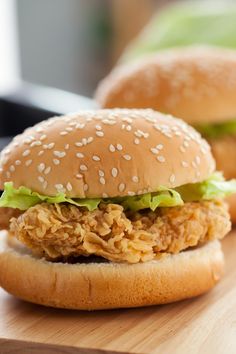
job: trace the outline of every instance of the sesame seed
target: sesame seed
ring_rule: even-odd
[[[63,131],[59,133],[61,134],[59,135],[63,136],[68,135],[68,132],[67,131]]]
[[[159,150],[156,148],[150,148],[150,151],[154,154],[159,154]]]
[[[131,131],[132,129],[131,125],[127,125],[126,127],[126,131]]]
[[[25,163],[26,166],[28,167],[33,161],[31,158],[29,161],[28,159]]]
[[[123,117],[122,120],[123,121],[130,123],[132,123],[132,119],[128,117]]]
[[[72,191],[72,189],[73,189],[71,184],[69,181],[66,186],[66,187],[68,191]]]
[[[14,172],[15,170],[15,166],[11,165],[9,169],[10,169],[11,172]]]
[[[117,177],[118,173],[118,172],[117,168],[112,168],[111,173],[113,177]]]
[[[7,178],[10,178],[11,176],[10,172],[8,170],[6,173]]]
[[[137,138],[134,139],[134,144],[138,145],[140,142],[141,141]]]
[[[47,167],[44,171],[45,176],[46,175],[50,173],[51,169],[50,165],[49,167]]]
[[[64,190],[64,188],[62,184],[55,184],[55,188],[59,191],[60,191]]]
[[[108,195],[105,193],[103,193],[102,196],[104,198],[108,198]]]
[[[93,155],[92,159],[95,161],[100,161],[100,157],[96,155]]]
[[[15,163],[15,165],[18,165],[16,166],[21,165],[21,161],[20,160],[16,160]]]
[[[141,138],[142,136],[143,135],[139,133],[141,132],[135,131],[135,133],[134,133],[136,137]]]
[[[101,125],[96,124],[98,125],[95,126],[96,130],[101,131],[102,129]]]
[[[67,150],[69,149],[69,144],[65,144],[64,148]]]
[[[84,123],[79,123],[77,124],[76,125],[76,129],[82,129],[86,126],[85,125]]]
[[[63,151],[54,151],[53,154],[57,157],[62,158],[66,156],[66,153]]]
[[[44,163],[40,163],[37,168],[40,173],[42,173],[43,172],[45,168],[45,164]]]
[[[38,176],[38,178],[39,182],[43,183],[45,181],[43,177],[42,176]]]
[[[44,181],[43,184],[43,189],[46,189],[48,184],[47,181]]]
[[[87,143],[91,143],[94,139],[93,137],[88,137],[87,139]]]
[[[170,183],[174,183],[175,179],[176,178],[174,174],[171,174],[170,178],[169,179]]]
[[[133,176],[132,179],[133,182],[138,183],[139,181],[139,180],[138,176]]]
[[[115,152],[115,148],[113,144],[110,144],[109,147],[110,152]]]
[[[27,156],[30,154],[30,150],[28,149],[26,150],[22,153],[22,156],[26,157]]]
[[[122,192],[125,190],[125,184],[124,183],[120,183],[118,187],[119,191]]]
[[[35,141],[31,143],[30,146],[33,147],[42,145],[41,141]]]
[[[124,157],[123,158],[128,161],[131,160],[131,156],[127,154],[126,154],[122,156]]]
[[[103,170],[99,170],[99,175],[100,177],[104,177],[104,175],[105,175]]]
[[[88,188],[88,184],[84,184],[83,188],[85,192],[86,191],[87,191],[89,187]]]
[[[195,161],[191,161],[193,162],[191,163],[194,168],[197,168],[197,165]]]
[[[131,191],[129,191],[127,192],[129,196],[134,196],[135,194],[135,192]]]
[[[78,179],[82,179],[83,177],[84,176],[80,174],[76,174],[76,178]]]
[[[66,131],[70,132],[74,130],[73,129],[72,127],[66,127]]]
[[[44,144],[43,147],[45,149],[49,149],[49,150],[53,148],[55,145],[55,143],[51,143],[49,144]]]
[[[76,156],[79,158],[84,158],[84,154],[82,153],[76,153]]]
[[[159,150],[162,150],[163,148],[163,144],[159,144],[157,146],[156,144],[156,148]]]
[[[102,121],[103,123],[108,125],[112,125],[116,124],[116,121],[114,120],[103,119]]]
[[[99,180],[102,185],[105,185],[105,181],[104,177],[100,177]]]
[[[182,153],[186,152],[185,148],[182,146],[180,146],[179,149]]]
[[[45,135],[44,133],[40,138],[41,141],[45,140],[47,137],[46,133]]]
[[[77,142],[74,144],[78,147],[82,147],[83,145],[84,144],[80,142]]]
[[[124,125],[123,123],[121,127],[122,129],[123,131],[126,127],[125,123]]]
[[[160,155],[161,156],[157,156],[157,160],[162,163],[166,161],[165,160],[164,156]]]
[[[38,156],[39,156],[43,155],[45,151],[41,150],[38,152]]]
[[[121,151],[123,148],[121,144],[117,144],[116,147],[118,151]]]
[[[84,146],[85,145],[87,144],[87,139],[86,138],[82,138],[82,142]]]
[[[188,147],[189,145],[190,144],[186,141],[184,141],[183,145],[185,146],[183,147]]]
[[[96,131],[96,135],[99,137],[103,137],[104,136],[104,132],[100,131]]]
[[[82,164],[81,166],[80,164],[80,170],[83,171],[87,171],[87,169],[88,169],[86,165]]]
[[[185,168],[189,166],[189,165],[186,161],[182,161],[182,163],[181,163],[184,168],[185,166]]]
[[[59,165],[60,164],[60,160],[56,159],[53,159],[53,163],[56,165]]]

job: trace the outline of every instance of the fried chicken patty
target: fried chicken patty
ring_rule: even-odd
[[[216,165],[218,170],[223,172],[226,179],[231,179],[236,177],[236,156],[235,152],[236,148],[236,136],[234,135],[227,135],[220,138],[214,139],[209,139],[209,142],[211,146],[213,155],[216,161]]]
[[[105,258],[111,261],[135,263],[148,261],[157,258],[166,253],[177,253],[187,248],[215,239],[222,239],[230,229],[230,222],[226,204],[222,201],[203,201],[199,202],[186,203],[181,207],[157,208],[155,212],[148,210],[140,212],[125,212],[122,206],[115,204],[100,204],[98,209],[90,212],[86,209],[67,204],[51,204],[43,203],[30,208],[17,218],[12,218],[10,224],[10,232],[35,253],[48,259],[53,260],[63,259],[69,257],[95,255]]]

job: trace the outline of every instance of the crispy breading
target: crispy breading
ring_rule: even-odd
[[[13,217],[17,217],[23,212],[18,209],[8,208],[3,207],[1,208],[0,209],[0,230],[7,230],[9,227],[10,219]]]
[[[198,245],[207,241],[223,238],[230,229],[230,222],[226,204],[222,201],[204,201],[200,202],[185,203],[182,207],[157,208],[155,212],[148,210],[140,212],[124,212],[123,207],[116,204],[102,204],[94,211],[90,212],[86,209],[67,204],[49,204],[45,203],[34,206],[18,217],[11,220],[10,228],[11,232],[15,236],[35,253],[50,259],[58,259],[83,255],[87,256],[92,254],[100,256],[112,261],[134,263],[148,261],[159,257],[165,253],[177,253],[189,247]]]

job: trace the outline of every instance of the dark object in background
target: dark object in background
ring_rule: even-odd
[[[25,83],[22,84],[11,92],[0,97],[0,150],[10,141],[10,136],[14,136],[22,132],[26,128],[52,116],[59,115],[83,109],[89,109],[96,108],[94,101],[88,98],[63,91],[56,89],[41,87]]]

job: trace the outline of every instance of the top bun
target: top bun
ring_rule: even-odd
[[[236,51],[211,47],[188,47],[190,48],[174,49],[169,51],[165,51],[149,56],[130,64],[116,68],[111,73],[107,78],[102,81],[97,91],[96,98],[102,107],[107,108],[119,107],[136,108],[152,108],[162,112],[171,114],[182,118],[189,123],[218,122],[229,120],[236,117],[236,103],[235,99],[236,85]]]
[[[214,170],[215,164],[208,145],[195,130],[182,121],[151,110],[113,109],[115,110],[83,111],[65,116],[52,118],[28,129],[22,134],[14,138],[12,142],[2,151],[0,162],[0,171],[1,189],[5,182],[13,181],[15,188],[25,186],[39,193],[52,196],[62,191],[69,197],[108,197],[133,195],[156,191],[159,186],[174,187],[185,184],[205,180]]]

